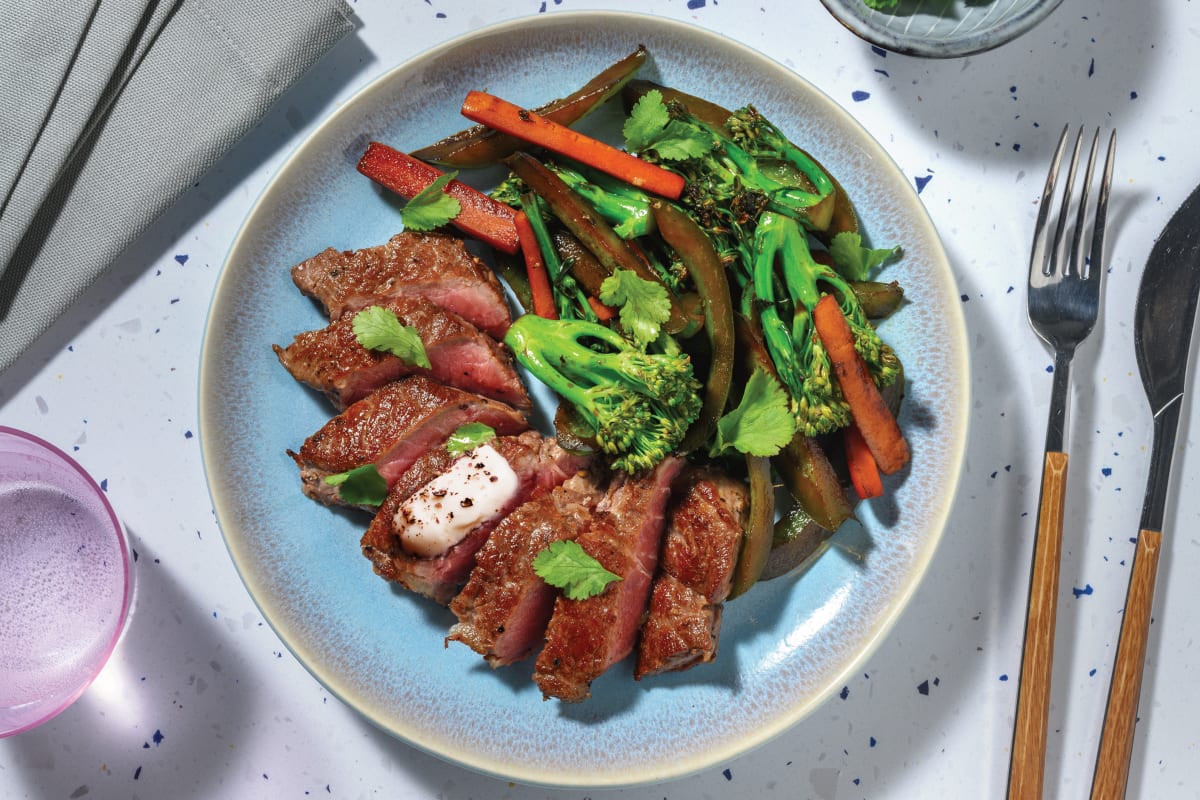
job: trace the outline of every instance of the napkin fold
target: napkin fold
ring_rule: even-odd
[[[0,372],[10,365],[159,214],[165,210],[266,113],[274,101],[330,48],[353,29],[350,7],[342,0],[59,0],[40,4],[0,3],[0,260]]]

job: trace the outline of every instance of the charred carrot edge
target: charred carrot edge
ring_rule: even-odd
[[[469,119],[575,160],[644,190],[673,199],[679,199],[685,182],[682,176],[638,158],[628,153],[485,92],[470,91],[464,101],[460,112]]]
[[[814,326],[829,356],[843,394],[853,417],[880,470],[885,474],[891,474],[899,470],[908,462],[910,455],[908,445],[894,417],[869,374],[865,364],[854,348],[853,335],[837,301],[832,295],[824,295],[813,310]]]
[[[553,293],[544,260],[534,231],[524,211],[518,211],[515,218],[516,231],[523,256],[532,297],[533,313],[547,319],[558,319]]]
[[[857,424],[852,424],[843,430],[843,439],[848,469],[852,484],[860,498],[864,500],[881,496],[883,492],[882,481],[877,464]]]
[[[464,183],[455,180],[446,185],[445,192],[460,201],[461,210],[451,224],[465,233],[509,254],[517,253],[519,246],[515,222],[516,210],[493,199]],[[356,167],[359,172],[401,196],[410,199],[444,174],[441,170],[382,143],[371,141]]]
[[[589,295],[587,301],[595,314],[601,322],[606,322],[612,319],[617,314],[612,308],[606,305],[593,296]]]

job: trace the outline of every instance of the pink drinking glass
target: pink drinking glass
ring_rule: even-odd
[[[0,738],[16,734],[48,721],[77,699],[101,670],[116,645],[128,615],[133,590],[129,550],[123,529],[100,487],[69,455],[35,436],[0,425]]]

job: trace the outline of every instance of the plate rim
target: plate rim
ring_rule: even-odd
[[[752,740],[738,742],[674,760],[672,764],[638,765],[635,774],[613,777],[582,776],[509,761],[505,763],[478,752],[468,758],[450,748],[433,746],[411,731],[400,730],[383,716],[351,700],[342,679],[322,668],[295,643],[296,633],[257,588],[257,580],[248,569],[244,543],[239,547],[224,527],[221,509],[230,502],[219,497],[211,473],[220,459],[205,432],[214,416],[207,398],[212,392],[211,375],[217,370],[208,357],[218,335],[211,323],[231,272],[228,268],[249,234],[252,223],[277,186],[296,165],[311,142],[364,99],[401,74],[478,39],[509,34],[541,24],[596,23],[660,26],[663,34],[699,38],[709,45],[731,51],[744,58],[770,67],[818,100],[839,123],[858,132],[872,151],[868,154],[903,179],[903,172],[875,137],[842,106],[802,75],[768,55],[716,31],[686,21],[650,13],[613,10],[571,10],[506,19],[454,36],[382,71],[344,99],[300,140],[267,180],[242,221],[227,250],[210,301],[200,353],[198,389],[198,431],[203,469],[218,528],[236,571],[251,598],[279,641],[318,683],[358,715],[397,740],[453,764],[501,779],[550,788],[622,788],[687,777],[721,760],[736,758],[761,746],[790,729],[830,699],[818,691],[763,726]],[[946,485],[946,497],[930,516],[932,530],[912,564],[906,583],[875,621],[875,626],[840,669],[833,671],[830,686],[843,681],[871,657],[905,611],[923,581],[943,537],[961,480],[969,427],[970,372],[964,315],[957,305],[950,306],[946,321],[948,336],[960,346],[953,347],[955,384],[948,389],[958,399],[953,427],[947,433],[952,450],[946,459],[953,472]],[[944,246],[928,212],[907,179],[902,180],[910,192],[904,198],[934,245],[943,269],[936,272],[955,293],[957,283]]]

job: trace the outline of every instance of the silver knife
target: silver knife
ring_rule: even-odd
[[[1174,214],[1152,248],[1142,277],[1135,308],[1135,349],[1138,366],[1153,416],[1153,446],[1141,520],[1092,787],[1092,800],[1123,798],[1127,784],[1158,563],[1161,551],[1163,524],[1170,472],[1185,389],[1190,345],[1200,290],[1200,186]]]

